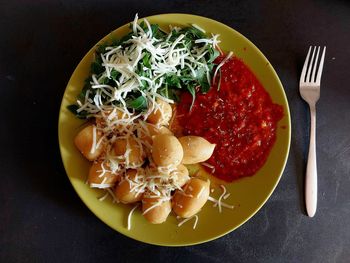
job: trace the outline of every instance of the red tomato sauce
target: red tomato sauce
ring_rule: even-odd
[[[205,162],[215,167],[215,171],[207,167],[203,167],[218,178],[231,182],[239,178],[253,175],[263,166],[276,139],[277,122],[283,117],[283,110],[282,106],[273,103],[270,96],[248,67],[239,58],[230,58],[221,68],[221,79],[220,90],[217,84],[212,86],[209,92],[206,94],[197,93],[195,102],[191,110],[190,107],[192,101],[192,97],[188,92],[184,92],[181,97],[181,100],[177,107],[177,115],[176,120],[182,128],[183,135],[193,135],[205,137],[209,142],[216,144],[214,152],[210,159]],[[224,58],[220,57],[217,62],[219,62]]]

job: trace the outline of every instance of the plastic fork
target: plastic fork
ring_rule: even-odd
[[[314,47],[310,46],[302,71],[300,81],[300,88],[299,90],[302,98],[309,104],[311,121],[309,151],[306,171],[305,188],[305,196],[306,208],[308,216],[311,217],[315,216],[317,205],[317,173],[316,150],[316,103],[319,99],[320,95],[320,84],[326,49],[326,47],[323,48],[321,59],[319,60],[320,47]]]

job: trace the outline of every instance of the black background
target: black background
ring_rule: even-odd
[[[0,262],[7,262],[223,262],[350,262],[350,176],[350,67],[350,4],[346,1],[167,1],[162,0],[144,1],[12,1],[0,1],[0,110],[1,114],[0,137]],[[275,68],[284,86],[290,105],[292,120],[292,142],[287,166],[278,187],[263,208],[250,220],[237,230],[215,241],[200,245],[182,248],[166,248],[141,243],[125,237],[106,226],[93,215],[80,200],[67,179],[59,154],[57,134],[57,125],[60,102],[67,82],[75,67],[86,52],[102,37],[119,26],[131,21],[137,11],[140,17],[156,14],[177,12],[197,14],[218,20],[238,30],[259,47]],[[315,218],[311,219],[306,216],[303,200],[303,182],[308,142],[309,115],[307,106],[301,99],[298,92],[298,81],[308,45],[327,45],[326,59],[322,80],[321,98],[318,104],[317,131],[318,174],[319,178],[318,210]]]

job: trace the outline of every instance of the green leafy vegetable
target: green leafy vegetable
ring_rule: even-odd
[[[156,24],[148,24],[142,20],[138,25],[135,33],[133,29],[133,23],[130,24],[130,31],[120,39],[112,38],[105,43],[98,45],[95,54],[95,59],[91,65],[91,76],[87,80],[81,92],[77,97],[81,104],[88,104],[86,110],[78,112],[79,107],[75,105],[70,105],[69,109],[80,118],[85,118],[89,114],[94,114],[99,110],[101,105],[107,106],[111,105],[121,107],[126,104],[127,108],[140,112],[146,110],[150,103],[149,99],[156,92],[163,97],[175,101],[179,101],[179,92],[189,91],[192,96],[191,109],[196,97],[196,92],[207,93],[210,89],[214,70],[216,66],[215,60],[220,54],[213,43],[217,39],[208,37],[204,32],[193,26],[181,28],[174,28],[168,33],[164,31]]]
[[[67,108],[70,112],[71,111],[77,118],[82,119],[86,119],[88,115],[88,112],[84,111],[84,110],[80,112],[77,112],[77,111],[79,108],[79,106],[74,104],[71,105],[68,105]]]
[[[152,68],[151,67],[150,59],[151,55],[148,51],[147,54],[146,52],[142,60],[143,61],[143,65],[148,68]]]
[[[180,101],[179,100],[179,97],[176,90],[174,89],[169,89],[167,85],[165,86],[159,90],[159,94],[166,98],[170,99],[176,102]]]
[[[197,74],[197,79],[199,84],[201,88],[201,92],[203,93],[207,93],[208,92],[210,88],[210,83],[209,85],[206,73],[206,70],[202,67],[198,69]]]
[[[144,96],[141,96],[137,97],[137,98],[127,102],[128,106],[128,107],[132,108],[136,110],[140,110],[147,109],[147,100]]]
[[[105,69],[104,68],[102,65],[102,60],[99,58],[97,58],[91,65],[91,70],[92,74],[94,74],[98,75],[104,72]]]
[[[210,47],[209,52],[208,63],[213,63],[216,58],[220,55],[220,52],[218,50],[211,48]]]
[[[173,88],[180,88],[181,90],[181,77],[178,76],[174,74],[168,74],[165,79],[165,82],[168,87]]]
[[[113,69],[112,68],[110,75],[113,80],[117,80],[117,78],[121,75],[117,70]]]

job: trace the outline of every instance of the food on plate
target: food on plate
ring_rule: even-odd
[[[152,145],[153,141],[152,137],[156,135],[163,134],[173,135],[173,134],[169,129],[164,126],[158,127],[152,124],[146,122],[145,127],[143,127],[136,132],[138,132],[138,136],[141,140],[146,142],[150,145]]]
[[[255,159],[249,159],[245,153],[254,146],[258,148],[267,140],[272,146],[275,134],[261,131],[275,129],[278,118],[272,118],[270,106],[273,105],[269,96],[262,92],[258,82],[240,75],[236,76],[236,72],[245,73],[240,67],[242,62],[233,57],[232,51],[225,55],[219,47],[219,35],[207,34],[199,25],[190,25],[182,28],[170,25],[168,29],[162,29],[157,25],[151,24],[145,19],[139,23],[137,15],[130,26],[130,32],[120,39],[101,44],[97,47],[94,60],[91,66],[91,73],[77,99],[77,103],[68,107],[78,118],[89,120],[89,124],[76,135],[74,143],[83,156],[92,162],[87,182],[90,187],[104,189],[110,194],[115,201],[125,204],[135,204],[128,217],[128,229],[130,229],[131,215],[136,208],[141,207],[143,217],[153,224],[164,223],[172,211],[181,221],[179,226],[194,217],[196,227],[199,213],[208,200],[215,203],[221,213],[222,207],[234,208],[222,201],[229,196],[224,186],[220,186],[222,193],[218,200],[210,196],[212,184],[208,178],[204,178],[197,172],[189,172],[187,165],[201,164],[216,176],[229,182],[227,171],[235,167],[240,171],[244,170],[249,176],[251,171],[233,165],[228,160],[233,158],[233,163],[238,158],[235,154],[245,156],[248,162],[262,159],[257,155]],[[230,89],[230,85],[238,85],[241,90]],[[236,137],[245,139],[240,144],[236,143]],[[232,150],[232,145],[237,146],[238,151]],[[268,150],[263,150],[262,155],[268,154]],[[249,134],[240,134],[241,129]],[[253,93],[262,96],[260,100]],[[243,157],[238,162],[244,164]],[[229,127],[232,122],[235,126]],[[277,104],[274,109],[279,109]]]
[[[102,154],[104,146],[102,141],[103,137],[102,136],[102,132],[98,130],[97,129],[95,125],[89,125],[81,130],[76,136],[74,141],[76,146],[79,150],[84,156],[86,158],[91,161],[95,160]]]
[[[142,198],[142,193],[138,191],[132,191],[133,187],[138,184],[140,179],[139,172],[140,171],[134,170],[128,170],[125,172],[125,176],[122,180],[115,188],[115,196],[119,202],[126,204],[133,203],[134,203],[141,200]]]
[[[162,223],[166,220],[172,209],[170,199],[167,198],[165,199],[161,197],[155,197],[153,196],[147,197],[147,194],[142,200],[142,209],[144,217],[151,223],[156,224],[158,224]]]
[[[182,162],[184,164],[193,164],[197,163],[204,162],[210,158],[213,153],[214,149],[216,145],[212,144],[202,137],[198,136],[184,136],[179,138],[179,140],[182,146],[184,154]]]
[[[90,186],[99,188],[100,187],[104,188],[107,187],[111,187],[120,179],[120,175],[117,173],[111,173],[102,161],[97,161],[92,164],[92,165],[89,171],[88,180],[88,182]]]
[[[114,143],[114,153],[122,159],[131,167],[132,166],[136,166],[136,167],[143,163],[144,159],[144,154],[142,149],[142,145],[138,143],[136,138],[132,135],[125,138],[117,138]]]
[[[179,164],[175,170],[170,173],[170,177],[175,181],[179,188],[184,186],[190,179],[189,172],[186,166],[182,164]]]
[[[182,190],[176,190],[173,199],[173,209],[175,213],[179,216],[183,218],[188,218],[198,213],[207,201],[209,196],[210,188],[210,182],[202,180],[198,178],[191,178],[189,182],[185,186]]]
[[[152,153],[152,158],[156,165],[161,166],[167,166],[171,165],[174,166],[178,166],[182,161],[184,154],[182,146],[178,139],[175,136],[166,134],[161,134],[153,136]]]
[[[168,125],[169,122],[172,116],[172,109],[169,103],[166,102],[160,99],[157,100],[158,107],[151,112],[147,119],[148,122],[153,124],[160,125]]]
[[[198,94],[194,103],[192,103],[192,96],[186,93],[182,93],[181,100],[177,108],[177,121],[182,128],[182,134],[190,136],[200,136],[216,145],[214,152],[206,162],[208,164],[205,169],[220,179],[231,182],[240,178],[253,175],[264,165],[276,139],[278,121],[283,118],[283,109],[280,105],[273,103],[270,96],[248,67],[239,59],[231,56],[220,69],[219,79],[206,94]],[[220,56],[217,61],[224,61],[225,57]]]

